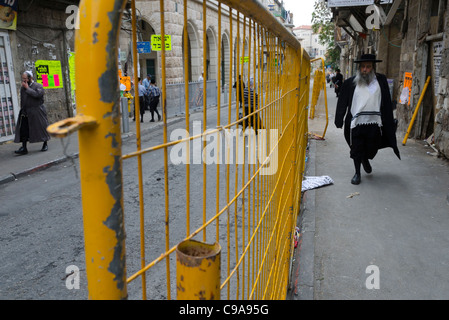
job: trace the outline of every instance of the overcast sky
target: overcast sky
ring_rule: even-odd
[[[311,21],[315,0],[284,0],[284,7],[287,11],[291,11],[294,15],[293,20],[295,26],[306,25],[312,25]]]

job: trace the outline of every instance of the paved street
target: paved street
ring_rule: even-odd
[[[0,145],[0,157],[2,164],[0,191],[0,222],[2,226],[0,230],[0,259],[5,262],[0,266],[0,299],[87,299],[87,286],[85,270],[83,220],[81,205],[77,134],[62,142],[57,139],[51,139],[48,152],[33,151],[39,149],[37,145],[29,145],[30,153],[25,156],[16,156],[13,151],[19,146],[12,143]],[[144,185],[146,260],[147,264],[165,251],[165,236],[164,167],[162,150],[143,155],[143,177]],[[139,196],[137,170],[137,160],[133,159],[124,160],[123,168],[125,224],[126,231],[127,273],[128,277],[140,269],[140,243]],[[185,206],[185,165],[175,165],[169,160],[170,246],[177,245],[186,235]],[[191,164],[191,232],[202,226],[202,201],[196,201],[202,198],[203,165]],[[150,299],[166,299],[165,261],[156,265],[147,275]],[[150,123],[148,114],[142,126],[142,149],[163,143],[162,122]],[[207,193],[207,220],[215,214],[216,165],[209,165],[207,169],[208,188]],[[135,141],[135,123],[130,121],[130,133],[123,134],[122,154],[127,154],[136,150]],[[80,282],[79,289],[68,290],[66,286],[67,267],[76,266],[80,271]],[[141,280],[137,279],[128,285],[129,299],[141,299]],[[168,136],[177,128],[185,128],[185,118],[175,117],[168,120]],[[176,274],[176,259],[173,253],[170,258],[172,298],[176,296],[175,278]],[[211,108],[208,112],[208,128],[216,127],[217,109]],[[201,123],[203,115],[199,112],[191,114],[191,122]],[[208,229],[207,237],[212,240],[215,235],[215,226]],[[224,165],[220,169],[222,190],[224,190]],[[222,108],[222,121],[227,122],[227,108]],[[226,232],[221,232],[220,237],[225,242]],[[220,203],[225,204],[224,192]],[[231,165],[231,177],[235,176]],[[225,229],[224,219],[220,221]],[[235,108],[231,115],[235,118]]]
[[[449,161],[432,156],[433,150],[422,141],[409,140],[402,147],[403,133],[397,134],[402,160],[397,159],[391,149],[382,149],[372,162],[373,172],[369,175],[362,172],[362,183],[357,186],[350,183],[354,171],[352,161],[349,157],[349,149],[344,139],[342,129],[337,129],[333,123],[336,101],[335,94],[328,87],[329,117],[329,126],[324,140],[310,140],[310,149],[306,175],[311,176],[329,175],[335,184],[304,192],[303,214],[300,219],[301,229],[301,245],[296,254],[293,282],[293,299],[314,299],[318,300],[335,299],[377,299],[381,300],[400,299],[449,299],[449,209]],[[324,108],[317,110],[317,118],[309,121],[310,131],[321,134],[325,123]]]

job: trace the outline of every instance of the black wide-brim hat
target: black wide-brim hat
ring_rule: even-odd
[[[362,54],[359,60],[354,61],[355,63],[368,62],[374,62],[374,63],[378,62],[382,62],[382,60],[377,60],[375,55],[373,54]]]

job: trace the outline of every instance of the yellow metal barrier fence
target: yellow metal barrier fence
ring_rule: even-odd
[[[311,104],[310,111],[310,119],[314,119],[315,115],[315,111],[322,89],[323,91],[323,97],[325,109],[325,115],[326,121],[324,130],[322,135],[315,134],[313,133],[309,133],[314,137],[320,139],[324,139],[327,130],[328,124],[328,113],[327,94],[326,79],[324,59],[322,58],[316,58],[311,60],[311,63],[318,61],[322,62],[321,63],[321,69],[317,68],[314,75],[314,80],[313,84]]]
[[[301,201],[301,189],[307,145],[310,59],[297,40],[257,1],[225,0],[211,3],[202,1],[203,44],[207,43],[206,32],[210,16],[218,18],[217,43],[218,62],[222,60],[221,35],[229,34],[228,69],[224,75],[229,88],[241,75],[246,84],[237,86],[235,104],[230,89],[227,105],[217,104],[216,110],[207,107],[206,76],[203,85],[202,131],[192,135],[187,80],[185,86],[185,136],[175,141],[168,141],[165,33],[167,0],[149,1],[159,3],[159,18],[162,47],[160,54],[163,125],[163,143],[143,148],[139,121],[136,122],[136,151],[122,155],[118,82],[117,49],[122,16],[127,0],[80,1],[80,27],[76,35],[77,123],[69,131],[79,130],[81,184],[85,237],[85,252],[89,299],[121,299],[130,297],[130,287],[140,289],[142,298],[163,299],[172,299],[175,291],[184,290],[175,274],[176,264],[173,260],[178,244],[190,240],[220,244],[221,265],[219,296],[211,295],[216,299],[285,299],[288,287],[296,221]],[[219,146],[214,150],[215,164],[208,164],[203,153],[202,166],[192,165],[190,161],[196,155],[190,144],[201,143],[205,151],[211,136]],[[162,151],[163,167],[159,181],[144,175],[143,159]],[[127,212],[124,205],[125,191],[130,189],[131,183],[138,183],[138,192],[133,191],[139,202],[139,212]],[[124,238],[138,238],[125,229],[138,214],[140,251],[129,247]],[[178,13],[184,17],[183,47],[188,48],[188,1],[184,0]],[[173,148],[185,151],[184,166],[174,166],[171,158]],[[132,42],[136,43],[136,2],[131,0],[132,22]],[[135,165],[137,159],[136,178],[129,182],[125,167]],[[182,297],[189,299],[202,298],[197,292],[183,292]],[[184,50],[184,78],[188,79],[188,53]],[[198,282],[204,280],[194,272],[184,271],[179,277],[197,277]],[[204,71],[207,66],[207,52],[204,44],[202,58]],[[217,81],[217,102],[221,101],[222,83]],[[185,227],[184,233],[170,227],[180,223]],[[163,191],[145,191],[157,183]],[[170,172],[183,173],[182,183]],[[134,62],[134,83],[137,84],[138,70]],[[139,99],[135,99],[136,115],[140,113]],[[244,94],[243,108],[239,108],[241,90]],[[134,45],[133,61],[137,61],[136,45]],[[218,66],[218,80],[224,71]],[[227,112],[227,119],[222,119],[221,112]],[[211,119],[216,125],[209,130]],[[181,201],[183,205],[175,204],[174,200]],[[225,136],[225,142],[218,138]]]

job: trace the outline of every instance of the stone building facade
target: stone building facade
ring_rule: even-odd
[[[449,159],[449,31],[449,10],[446,10],[444,18],[444,30],[445,30],[442,43],[441,58],[441,64],[440,68],[438,89],[436,93],[437,101],[436,107],[437,111],[435,119],[435,130],[434,134],[435,138],[435,144],[444,155]]]
[[[236,91],[232,87],[238,75],[243,71],[242,79],[247,83],[253,73],[247,62],[237,63],[237,55],[242,59],[249,56],[249,52],[254,52],[254,32],[249,33],[248,22],[245,26],[244,17],[240,13],[238,18],[236,10],[232,10],[232,32],[230,21],[229,8],[223,4],[221,11],[221,31],[219,36],[219,22],[218,1],[207,1],[205,17],[203,11],[203,0],[187,0],[187,23],[188,45],[184,48],[184,0],[166,0],[164,9],[165,35],[169,35],[171,39],[171,49],[165,51],[166,112],[169,117],[185,114],[185,97],[189,98],[189,109],[199,109],[203,106],[195,98],[202,89],[202,82],[197,81],[203,73],[206,80],[207,106],[214,106],[218,103],[224,104],[228,103],[230,91]],[[151,42],[152,36],[161,34],[160,11],[160,1],[156,0],[136,1],[137,23],[137,42]],[[124,14],[118,48],[120,53],[119,68],[124,75],[133,77],[131,18],[129,9]],[[138,54],[138,77],[144,78],[149,74],[156,79],[156,84],[162,85],[162,67],[161,50]],[[185,69],[184,57],[187,50],[188,86],[189,92],[186,96],[184,83]],[[217,103],[219,83],[221,91],[221,101]],[[221,54],[219,55],[218,41],[221,41]],[[235,99],[235,92],[231,92],[231,99]],[[204,55],[207,61],[204,67]],[[230,58],[232,50],[232,63]]]
[[[76,22],[75,18],[79,7],[79,0],[20,0],[18,4],[16,30],[0,30],[0,48],[5,45],[2,56],[5,64],[2,68],[4,77],[11,79],[6,91],[1,93],[5,109],[1,108],[0,135],[0,143],[14,139],[15,125],[20,108],[21,73],[27,70],[32,71],[37,78],[36,62],[58,63],[60,67],[58,82],[61,86],[45,89],[45,103],[50,124],[75,115],[76,111],[74,71],[70,63],[75,51],[74,45]],[[229,85],[229,79],[231,43],[234,56],[236,56],[237,22],[236,11],[233,11],[233,29],[231,33],[228,7],[222,5],[221,58],[218,62],[218,1],[207,1],[206,17],[203,16],[203,2],[199,0],[188,0],[188,20],[187,27],[189,39],[188,52],[189,80],[194,86],[202,72],[208,81],[208,91],[213,99],[216,94],[217,80],[221,81],[222,86]],[[165,0],[165,34],[170,35],[172,47],[170,51],[166,51],[166,82],[174,92],[170,96],[183,96],[184,70],[184,54],[183,37],[184,15],[183,0]],[[138,19],[138,41],[150,41],[152,35],[161,34],[160,13],[160,0],[136,0]],[[119,58],[118,64],[124,75],[133,76],[130,11],[124,12],[120,37]],[[157,79],[157,83],[161,85],[161,52],[139,53],[139,76],[144,77],[150,73]],[[243,48],[243,17],[240,15],[240,48]],[[249,37],[246,28],[245,51],[244,55],[248,55]],[[206,45],[207,67],[203,68],[203,49]],[[203,25],[204,17],[206,21],[206,36],[203,40]],[[235,81],[236,69],[235,60],[231,81]],[[244,66],[244,79],[248,81],[247,66]],[[221,79],[218,79],[218,68],[221,68]],[[174,110],[170,115],[180,112]]]
[[[211,1],[207,3],[206,17],[203,16],[203,2],[199,0],[188,0],[187,5],[187,14],[188,18],[187,27],[189,42],[188,54],[189,60],[189,82],[196,82],[203,71],[207,80],[217,80],[218,67],[222,68],[222,75],[227,77],[221,81],[227,82],[229,70],[229,58],[232,40],[234,53],[236,51],[237,29],[237,18],[235,9],[233,13],[233,20],[232,35],[230,29],[229,11],[226,5],[222,5],[221,38],[221,61],[218,61],[218,1]],[[183,0],[166,0],[165,5],[165,34],[171,36],[171,50],[166,52],[166,83],[184,83],[184,46],[183,42],[184,20],[184,13]],[[160,3],[156,0],[137,0],[136,5],[139,22],[138,41],[150,41],[152,35],[160,35],[161,31],[160,16]],[[161,83],[161,52],[156,52],[139,54],[139,76],[145,77],[149,73],[155,75],[157,82]],[[121,67],[124,73],[131,75],[132,71],[130,31],[129,22],[124,22],[120,37]],[[240,14],[240,48],[243,48],[243,16]],[[249,48],[248,33],[248,26],[246,26],[245,49],[247,55]],[[206,70],[203,70],[203,49],[206,45]],[[206,22],[206,29],[202,26],[205,17]],[[203,31],[207,34],[204,42]]]
[[[51,81],[56,80],[58,85],[50,84],[45,91],[45,103],[50,123],[70,117],[75,113],[74,88],[74,84],[70,77],[70,58],[74,50],[74,44],[75,24],[68,23],[71,15],[75,11],[67,13],[67,9],[71,4],[75,10],[80,0],[66,0],[62,1],[52,0],[18,0],[16,28],[12,29],[0,29],[0,45],[2,68],[2,73],[0,77],[0,94],[2,101],[0,108],[0,143],[14,139],[15,126],[20,108],[21,74],[27,70],[32,72],[37,79],[36,63],[43,65],[54,65],[61,68],[56,72],[57,78],[52,78]]]

